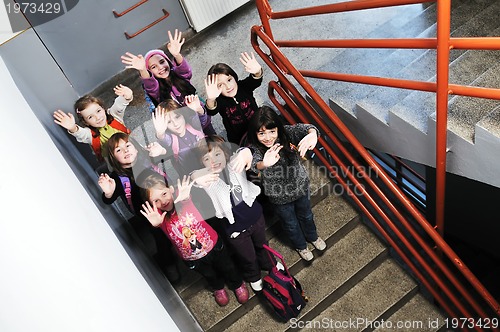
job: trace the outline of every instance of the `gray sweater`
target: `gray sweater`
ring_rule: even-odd
[[[298,152],[293,156],[293,160],[288,161],[282,149],[280,152],[280,158],[276,164],[261,171],[256,168],[256,164],[263,160],[264,154],[254,145],[249,147],[253,150],[253,159],[251,168],[255,173],[260,173],[261,177],[263,193],[268,197],[270,202],[274,204],[286,204],[294,201],[302,196],[307,194],[309,190],[309,177],[306,169],[302,162]],[[289,136],[292,144],[296,145],[308,134],[308,130],[312,128],[319,132],[315,126],[310,124],[297,124],[293,125],[284,125],[285,129]]]

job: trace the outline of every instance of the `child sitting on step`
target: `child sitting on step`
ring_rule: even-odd
[[[179,255],[188,267],[200,273],[207,281],[214,291],[215,300],[221,306],[228,305],[229,299],[224,285],[226,281],[229,289],[233,290],[239,303],[245,303],[249,296],[246,286],[235,266],[222,240],[217,233],[201,216],[189,198],[192,183],[186,175],[182,181],[178,180],[177,191],[165,181],[164,177],[153,174],[141,181],[143,197],[146,201],[142,206],[141,212],[153,226],[163,230],[177,251]],[[176,197],[174,201],[174,192]]]
[[[273,205],[274,210],[281,220],[283,229],[302,259],[309,261],[314,258],[313,253],[308,249],[306,240],[311,242],[315,248],[321,251],[326,249],[326,243],[318,236],[310,203],[309,177],[306,169],[301,160],[307,151],[315,147],[318,137],[318,131],[316,127],[310,124],[284,125],[281,119],[275,111],[269,107],[263,106],[254,115],[250,122],[248,130],[248,140],[253,153],[252,170],[260,174],[263,191]]]
[[[75,112],[80,120],[80,126],[76,124],[75,117],[70,113],[65,113],[61,110],[54,111],[54,122],[64,128],[80,142],[90,144],[95,154],[99,161],[103,161],[107,155],[107,142],[110,137],[117,132],[130,133],[130,130],[125,126],[123,118],[125,110],[133,98],[132,89],[120,84],[114,87],[114,91],[117,96],[112,106],[107,111],[104,102],[100,99],[90,95],[86,95],[78,99],[74,105]]]

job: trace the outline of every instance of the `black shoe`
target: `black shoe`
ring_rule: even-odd
[[[181,277],[177,264],[172,264],[170,265],[165,265],[162,269],[162,271],[171,283],[176,283],[180,281]]]

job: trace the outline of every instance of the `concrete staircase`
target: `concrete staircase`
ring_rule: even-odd
[[[407,159],[431,166],[435,166],[435,95],[431,93],[391,88],[366,86],[344,83],[336,83],[329,95],[330,106],[364,145],[379,151],[394,154]],[[448,126],[448,171],[463,176],[498,187],[500,183],[498,166],[500,155],[490,152],[500,148],[500,139],[497,119],[500,108],[500,101],[454,96],[449,99]],[[435,82],[436,50],[369,50],[346,50],[339,55],[340,60],[333,59],[332,64],[319,69],[325,71],[350,72],[359,74]],[[500,88],[500,51],[473,51],[453,50],[450,55],[450,83],[484,87]],[[500,2],[491,0],[477,1],[452,1],[451,37],[500,36],[500,23],[497,18],[500,11]],[[419,13],[388,21],[370,34],[372,38],[409,37],[423,38],[436,36],[436,5],[432,4]],[[362,57],[367,64],[359,66],[357,61],[346,61]],[[400,29],[392,30],[398,22]],[[401,25],[402,18],[407,22]]]
[[[434,331],[442,329],[444,316],[422,293],[420,287],[390,254],[390,249],[381,242],[363,222],[357,211],[340,195],[334,193],[332,181],[308,161],[311,179],[311,198],[319,234],[327,241],[328,249],[320,255],[316,250],[313,263],[303,262],[284,237],[275,218],[267,211],[267,233],[270,245],[283,255],[292,273],[300,280],[310,300],[297,321],[284,324],[278,321],[263,299],[251,291],[251,298],[245,305],[239,305],[231,293],[229,305],[222,308],[217,305],[204,280],[182,265],[182,281],[173,286],[204,331],[278,331],[306,329],[314,331],[329,328],[333,330],[345,330],[344,324],[354,321],[348,330],[365,331],[405,330]],[[257,23],[255,10],[248,6],[232,17],[225,20],[224,24],[209,29],[200,36],[187,41],[185,54],[193,68],[195,74],[193,84],[201,89],[203,76],[209,65],[221,61],[236,64],[239,53],[246,50],[250,26]],[[429,135],[398,117],[400,123],[396,125],[384,119],[393,115],[373,115],[359,106],[358,102],[379,94],[375,88],[342,83],[315,85],[320,94],[333,98],[332,107],[367,147],[380,134],[401,141],[407,140],[399,135],[410,126],[410,138],[420,135]],[[337,32],[347,38],[353,38],[350,33],[358,32],[360,38],[382,38],[388,30],[394,37],[429,36],[435,33],[435,5],[414,5],[377,11],[380,16],[364,19],[356,13],[360,30],[350,26],[352,19],[336,20]],[[390,51],[343,51],[335,50],[336,57],[325,57],[323,51],[306,50],[305,54],[289,52],[292,60],[309,64],[316,69],[376,75],[404,72],[411,59],[424,56],[427,52],[420,50]],[[134,102],[129,106],[125,119],[127,126],[133,129],[133,134],[142,144],[155,139],[137,73],[126,69],[92,92],[101,96],[109,103],[113,97],[111,87],[121,82],[134,89]],[[494,0],[472,1],[482,7],[474,12],[465,6],[471,1],[461,0],[453,4],[471,19],[462,19],[467,22],[488,7],[493,5]],[[229,33],[229,28],[235,42],[220,51],[220,36]],[[498,115],[492,113],[481,121],[483,129],[490,130]],[[218,51],[231,52],[233,63],[213,55]],[[259,104],[267,100],[266,89],[262,88],[256,92]],[[291,24],[277,27],[276,39],[280,33],[290,33]],[[286,1],[276,0],[272,3],[282,7],[295,6]],[[214,117],[215,130],[222,132],[222,124]],[[391,145],[385,142],[376,148],[385,152]],[[306,5],[316,5],[332,1],[313,0]],[[326,23],[318,20],[325,33],[330,33]],[[300,29],[304,39],[309,38],[307,29]],[[263,86],[272,78],[266,72]],[[393,327],[398,324],[418,324],[411,326]],[[367,123],[375,127],[368,129],[362,126]],[[381,322],[392,322],[392,329]],[[426,63],[433,62],[429,56]],[[342,30],[342,25],[351,27]],[[358,62],[358,67],[350,65]]]
[[[230,293],[230,303],[225,307],[218,307],[204,280],[193,272],[187,270],[183,271],[183,280],[175,288],[201,326],[206,331],[281,331],[296,330],[302,327],[316,327],[312,330],[319,330],[326,326],[340,330],[338,324],[355,321],[355,330],[373,330],[378,327],[382,331],[385,326],[380,322],[413,322],[420,325],[418,331],[435,331],[442,327],[444,317],[440,311],[421,295],[417,283],[390,257],[388,248],[361,222],[357,212],[340,195],[330,194],[333,185],[328,178],[320,173],[318,167],[307,161],[312,180],[311,184],[313,209],[319,234],[327,241],[328,249],[321,254],[314,250],[315,258],[311,264],[301,260],[282,233],[275,218],[268,214],[266,219],[268,227],[267,233],[270,246],[282,253],[291,271],[303,286],[309,301],[296,322],[283,323],[276,319],[273,312],[261,295],[256,295],[251,291],[251,299],[244,305],[238,304],[234,296]],[[429,327],[429,318],[438,322],[436,326]]]

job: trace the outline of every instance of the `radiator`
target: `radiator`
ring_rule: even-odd
[[[180,0],[181,3],[192,27],[198,32],[204,29],[249,1],[251,0]]]

